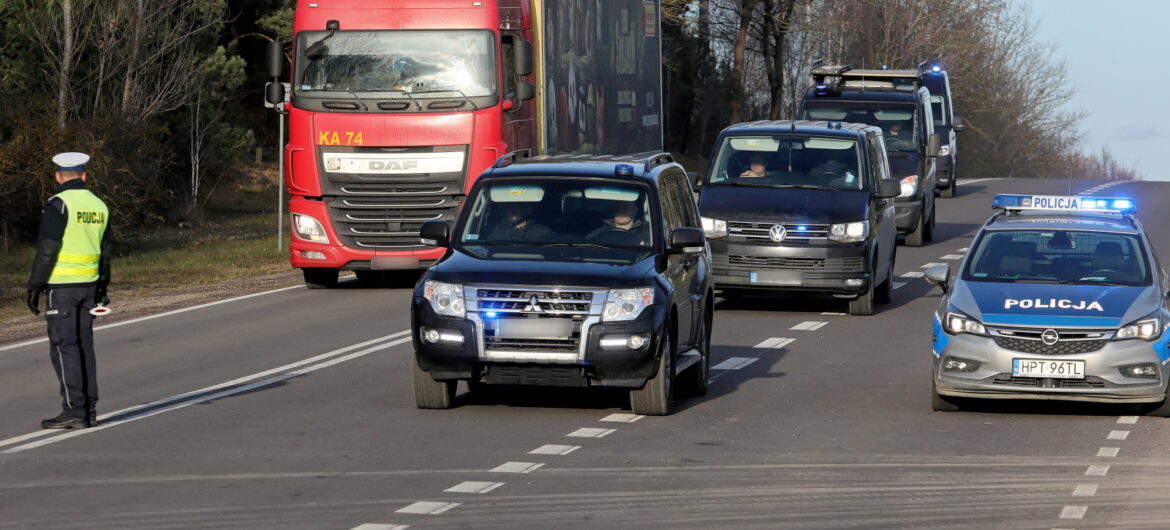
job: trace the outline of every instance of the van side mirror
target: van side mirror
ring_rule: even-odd
[[[959,116],[954,116],[953,121],[952,128],[956,133],[965,131],[965,122],[963,118]]]
[[[669,253],[675,254],[679,253],[690,254],[703,252],[705,245],[705,235],[701,229],[690,227],[680,227],[673,230],[670,237]]]
[[[533,46],[531,41],[516,39],[513,45],[513,55],[515,66],[515,75],[520,76],[526,76],[533,73],[533,65],[534,61],[533,54]]]
[[[931,284],[939,287],[945,292],[949,289],[949,285],[951,278],[950,264],[940,264],[927,268],[924,272],[924,279]]]
[[[446,221],[438,220],[431,220],[423,223],[420,230],[420,240],[422,244],[440,247],[449,247],[450,227]]]
[[[279,78],[283,76],[285,63],[286,59],[283,51],[283,47],[278,40],[267,43],[266,56],[266,66],[268,77],[273,78]]]
[[[939,134],[935,133],[928,136],[926,150],[926,156],[931,157],[937,157],[940,151],[941,139]]]
[[[899,180],[895,179],[883,179],[879,184],[879,188],[877,191],[876,196],[883,199],[892,198],[896,198],[901,192],[901,184]]]

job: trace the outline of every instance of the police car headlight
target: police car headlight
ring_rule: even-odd
[[[946,318],[946,330],[953,334],[966,333],[980,335],[985,335],[986,331],[984,326],[976,320],[961,314],[950,312]]]
[[[1160,336],[1162,329],[1159,317],[1154,317],[1141,320],[1123,327],[1119,329],[1115,336],[1116,340],[1134,339],[1153,340]]]
[[[702,226],[706,237],[713,238],[724,237],[728,235],[727,228],[727,222],[724,220],[720,220],[711,218],[701,217]]]
[[[329,243],[330,241],[322,224],[317,220],[310,216],[296,213],[292,213],[292,226],[298,238],[307,241],[321,243]]]
[[[950,146],[948,145],[944,145],[940,147],[938,154],[940,156],[949,156],[950,154]]]
[[[428,301],[435,312],[444,315],[459,317],[465,317],[465,306],[462,285],[427,280],[424,286],[424,298]]]
[[[910,175],[900,180],[901,186],[901,192],[898,198],[910,197],[915,194],[917,187],[918,179],[917,175]]]
[[[869,236],[869,224],[867,220],[861,222],[834,224],[830,225],[828,238],[833,241],[842,242],[846,243],[863,241]]]
[[[603,321],[628,321],[637,318],[647,306],[651,305],[654,296],[653,289],[649,287],[630,289],[613,289],[609,290],[603,314]]]

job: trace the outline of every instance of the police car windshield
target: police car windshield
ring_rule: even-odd
[[[1140,238],[1132,234],[1079,230],[986,230],[975,243],[963,274],[963,281],[1087,284],[1141,286],[1151,284],[1151,270]]]
[[[514,245],[599,247],[646,250],[654,244],[656,217],[652,212],[648,186],[616,181],[526,178],[510,179],[481,187],[471,201],[471,209],[456,239],[463,245],[500,246]]]
[[[707,184],[714,185],[825,189],[836,190],[865,190],[864,172],[858,171],[861,163],[857,141],[846,138],[824,138],[803,136],[778,135],[774,136],[742,136],[725,138],[717,156],[714,169]]]

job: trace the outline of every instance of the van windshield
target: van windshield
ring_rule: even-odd
[[[782,135],[726,137],[720,147],[712,173],[707,181],[708,185],[733,185],[767,187],[797,187],[842,190],[865,190],[866,184],[863,175],[858,143],[851,139]]]
[[[887,151],[917,151],[918,145],[917,139],[919,134],[916,108],[914,104],[841,101],[810,100],[804,102],[802,120],[829,121],[860,123],[882,127],[884,132]]]

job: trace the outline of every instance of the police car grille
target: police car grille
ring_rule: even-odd
[[[1104,388],[1112,386],[1108,381],[1094,376],[1090,376],[1083,379],[1050,379],[1034,378],[1013,376],[1009,374],[1000,374],[993,377],[991,381],[992,384],[1042,388]],[[1048,384],[1043,383],[1048,380]]]
[[[728,268],[733,269],[744,269],[749,271],[764,270],[803,270],[821,272],[861,272],[864,268],[864,259],[860,257],[854,258],[800,258],[730,255],[726,257]],[[720,260],[716,258],[715,267],[720,268]]]
[[[1046,344],[1041,340],[1026,339],[997,336],[993,336],[994,340],[999,347],[1020,352],[1047,355],[1057,355],[1080,354],[1097,351],[1104,347],[1108,341],[1104,340],[1061,340],[1051,345]]]
[[[796,244],[822,242],[826,240],[829,232],[829,225],[822,224],[779,223],[786,228],[786,236],[783,242],[789,244]],[[771,242],[769,231],[776,223],[732,222],[728,222],[728,238],[734,240],[765,241]],[[799,229],[804,226],[804,230]]]

